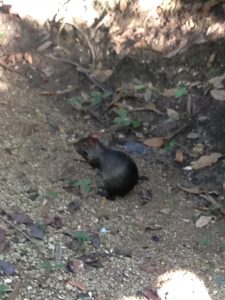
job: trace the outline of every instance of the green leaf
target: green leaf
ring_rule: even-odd
[[[10,287],[4,284],[0,284],[0,295],[1,295],[7,292],[11,291]]]
[[[91,179],[79,179],[81,180],[77,180],[75,183],[75,185],[81,188],[84,192],[89,193],[91,191],[92,187],[92,183]]]
[[[123,119],[127,118],[128,113],[126,109],[124,108],[120,108],[117,112],[119,116]]]
[[[54,200],[52,199],[56,199],[59,195],[59,193],[57,192],[52,191],[48,191],[45,193],[45,197]]]
[[[208,239],[204,239],[206,240],[202,240],[201,244],[202,242],[202,245],[207,246],[209,246],[210,242]]]
[[[106,91],[102,96],[103,99],[107,99],[112,97],[113,95],[113,93],[109,91]]]
[[[99,92],[94,92],[92,93],[91,94],[91,102],[93,106],[98,105],[102,102],[103,98],[101,93]]]
[[[134,129],[140,128],[141,124],[141,121],[139,120],[132,120],[131,123],[131,127]]]
[[[179,98],[187,94],[187,90],[185,86],[182,86],[178,88],[175,94],[175,97],[178,98]]]
[[[41,261],[40,267],[48,271],[52,271],[53,267],[51,263],[49,262],[51,261],[45,260],[42,262]]]
[[[64,267],[63,263],[55,263],[54,268],[54,269],[59,270],[60,270]]]
[[[84,100],[80,97],[75,97],[68,99],[69,104],[70,104],[76,108],[77,109],[82,109],[83,101]]]
[[[222,247],[225,251],[225,241],[223,242],[222,243]]]
[[[140,85],[135,85],[134,88],[136,91],[141,91],[145,90],[148,86],[148,84],[138,84]]]
[[[65,181],[69,184],[68,185],[75,187],[77,186],[77,181],[79,180],[71,179],[73,178],[67,180]]]
[[[83,241],[88,241],[90,240],[90,236],[88,235],[89,234],[83,231],[78,231],[74,233],[74,238],[80,241],[85,242]]]
[[[176,141],[174,140],[170,141],[170,142],[165,144],[164,149],[168,151],[171,151],[174,147],[176,145]]]
[[[114,123],[122,126],[129,126],[130,124],[130,120],[127,118],[116,117],[114,120]]]

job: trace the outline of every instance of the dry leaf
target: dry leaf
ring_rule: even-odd
[[[145,93],[144,94],[144,99],[147,104],[150,100],[152,96],[152,90],[150,89],[146,89]]]
[[[33,62],[32,55],[30,53],[26,52],[24,55],[24,60],[30,64],[34,63]]]
[[[191,116],[192,110],[192,99],[188,94],[187,101],[187,111],[189,118]]]
[[[213,54],[211,54],[209,58],[207,63],[207,67],[212,67],[212,65],[214,62],[216,55],[214,52]]]
[[[192,169],[196,169],[195,170],[204,168],[210,166],[218,161],[218,159],[222,157],[222,154],[218,153],[212,153],[209,155],[204,155],[200,157],[197,161],[194,161],[190,164],[192,165]]]
[[[210,93],[212,97],[216,100],[225,101],[225,90],[211,90]]]
[[[127,4],[128,0],[120,0],[119,7],[121,12],[124,12],[126,10],[127,6]]]
[[[171,58],[178,54],[179,53],[181,53],[187,49],[189,40],[187,37],[181,40],[179,45],[178,48],[177,48],[169,53],[170,54],[168,54],[164,57]]]
[[[182,163],[184,159],[183,153],[182,149],[178,149],[176,152],[176,154],[175,161],[179,163]]]
[[[225,78],[225,72],[223,75],[215,77],[209,80],[208,83],[212,84],[213,85],[215,89],[222,89],[224,86],[223,81]]]
[[[86,290],[86,288],[85,284],[80,281],[79,281],[72,280],[68,281],[68,284],[79,289],[79,290],[84,291]]]
[[[167,110],[167,114],[171,120],[176,121],[180,119],[180,117],[178,113],[174,110],[169,108],[165,109]]]
[[[163,137],[156,137],[154,138],[150,138],[145,140],[144,143],[146,145],[150,147],[154,147],[157,148],[162,147],[166,139]]]
[[[37,48],[37,51],[41,52],[46,50],[53,44],[52,41],[47,41],[45,42]]]
[[[145,106],[146,111],[147,110],[150,110],[155,111],[156,109],[156,105],[153,103],[151,102]]]
[[[206,190],[202,189],[199,187],[195,187],[187,188],[189,187],[178,186],[179,188],[180,189],[185,192],[188,193],[197,195],[201,194],[206,193]]]
[[[162,94],[163,96],[168,97],[172,97],[176,95],[177,89],[178,88],[172,88],[170,89],[165,89]]]
[[[110,69],[107,69],[103,70],[95,70],[91,75],[91,77],[95,78],[98,81],[102,83],[108,80],[111,75],[112,75],[113,71]]]
[[[200,217],[197,221],[195,225],[197,228],[201,228],[205,226],[210,223],[210,221],[214,218],[211,216],[200,216]]]

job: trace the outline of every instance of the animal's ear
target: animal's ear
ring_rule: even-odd
[[[99,138],[99,134],[94,132],[90,134],[90,140],[93,145],[95,145],[97,142]]]

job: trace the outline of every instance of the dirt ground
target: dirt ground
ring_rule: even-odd
[[[0,13],[1,48],[0,69],[0,140],[1,230],[5,230],[6,238],[1,241],[1,260],[10,262],[17,270],[13,277],[2,272],[1,284],[8,287],[9,291],[0,290],[3,299],[99,299],[139,299],[137,293],[148,287],[155,288],[158,276],[168,271],[181,269],[192,271],[203,280],[213,300],[225,300],[225,271],[224,267],[225,251],[224,185],[225,107],[224,101],[215,100],[210,93],[209,80],[224,73],[225,64],[224,60],[225,42],[224,38],[207,40],[203,43],[188,43],[183,52],[167,57],[176,47],[167,47],[164,53],[154,48],[136,48],[134,42],[129,39],[118,42],[118,38],[103,27],[96,30],[90,46],[82,31],[67,25],[62,28],[53,22],[47,26],[41,27],[35,23],[7,13]],[[166,147],[150,149],[147,155],[133,150],[129,152],[137,164],[140,174],[146,176],[148,180],[142,180],[126,197],[108,201],[97,194],[100,177],[74,150],[72,143],[83,135],[97,131],[103,142],[124,151],[135,141],[141,143],[151,137],[172,137]],[[183,169],[201,156],[217,151],[223,155],[217,163],[203,169],[189,171]],[[114,109],[125,107],[132,119],[142,120],[139,128],[112,125],[116,114]],[[29,225],[16,223],[19,219],[10,217],[13,213],[24,212],[43,229],[42,235],[36,238],[31,234]],[[95,85],[88,72],[93,64],[92,46],[96,53],[95,64],[102,75],[108,74],[104,70],[112,70],[111,76],[100,83],[100,88]],[[188,92],[178,97],[162,94],[166,89],[181,88],[184,84]],[[200,228],[195,226],[200,215],[211,217],[210,221]],[[186,193],[178,187],[199,187],[207,192]],[[195,15],[200,29],[209,26],[207,17],[201,22],[201,15]],[[113,95],[103,101],[94,93],[110,91]],[[93,185],[90,191],[84,183],[83,188],[73,182],[85,183],[84,179],[88,179]],[[172,17],[165,16],[164,28],[171,27]],[[179,148],[184,158],[179,163],[174,160]],[[124,21],[123,14],[118,14],[114,22]],[[217,22],[218,15],[215,9],[211,22]],[[150,83],[153,88],[148,90],[139,87]],[[154,109],[134,109],[143,108],[154,102]],[[92,99],[101,103],[90,108]],[[213,198],[218,205],[217,210],[209,200]],[[74,232],[80,232],[81,238],[73,238]],[[175,18],[177,23],[183,18],[182,13]],[[78,99],[85,99],[86,103],[78,105]],[[148,24],[150,17],[145,15],[143,20]],[[85,66],[86,72],[79,69],[80,65]],[[182,37],[177,35],[177,46]],[[186,19],[192,13],[185,11]],[[91,37],[91,28],[85,34]],[[147,35],[141,32],[141,41]],[[169,115],[168,108],[173,111],[173,116]],[[78,64],[67,63],[68,59]],[[90,235],[85,241],[85,233]],[[154,40],[161,38],[156,34]],[[114,104],[109,108],[110,100]]]

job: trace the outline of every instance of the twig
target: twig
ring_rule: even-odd
[[[68,22],[62,22],[62,23],[59,29],[59,35],[60,35],[62,30],[66,24],[71,26],[75,28],[78,32],[80,32],[82,36],[83,36],[87,43],[91,51],[92,57],[92,66],[96,65],[95,64],[96,58],[94,49],[88,37],[81,28],[80,28],[76,25],[72,23]]]
[[[11,226],[14,230],[18,232],[22,235],[32,243],[34,247],[41,256],[43,258],[45,258],[45,256],[42,252],[38,246],[31,238],[28,234],[18,228],[19,227],[15,225],[11,222],[7,220],[3,217],[0,214],[0,220],[1,220],[7,224],[7,225]]]
[[[98,87],[101,91],[106,92],[107,90],[103,87],[90,75],[90,71],[87,69],[83,67],[77,63],[71,60],[67,59],[63,59],[56,57],[52,55],[46,55],[47,57],[63,62],[70,64],[76,67],[77,71],[85,75],[86,75],[87,78]]]
[[[133,112],[146,111],[153,111],[161,115],[165,115],[166,114],[156,109],[151,109],[144,107],[138,107],[140,108],[136,108],[128,109],[129,112]]]
[[[39,94],[43,96],[48,96],[63,95],[69,93],[73,91],[78,88],[77,86],[75,87],[73,87],[65,89],[60,91],[61,90],[53,91],[40,91]]]
[[[208,195],[201,195],[202,198],[210,202],[212,206],[213,206],[218,209],[219,209],[219,210],[223,216],[224,214],[225,216],[225,211],[221,206],[212,196]]]
[[[102,120],[98,117],[99,116],[92,111],[90,110],[85,110],[86,113],[90,114],[90,116],[97,120],[102,126],[103,124]]]
[[[169,143],[171,140],[172,140],[179,134],[189,126],[189,124],[186,124],[176,130],[171,134],[165,137],[166,142],[165,144]]]

